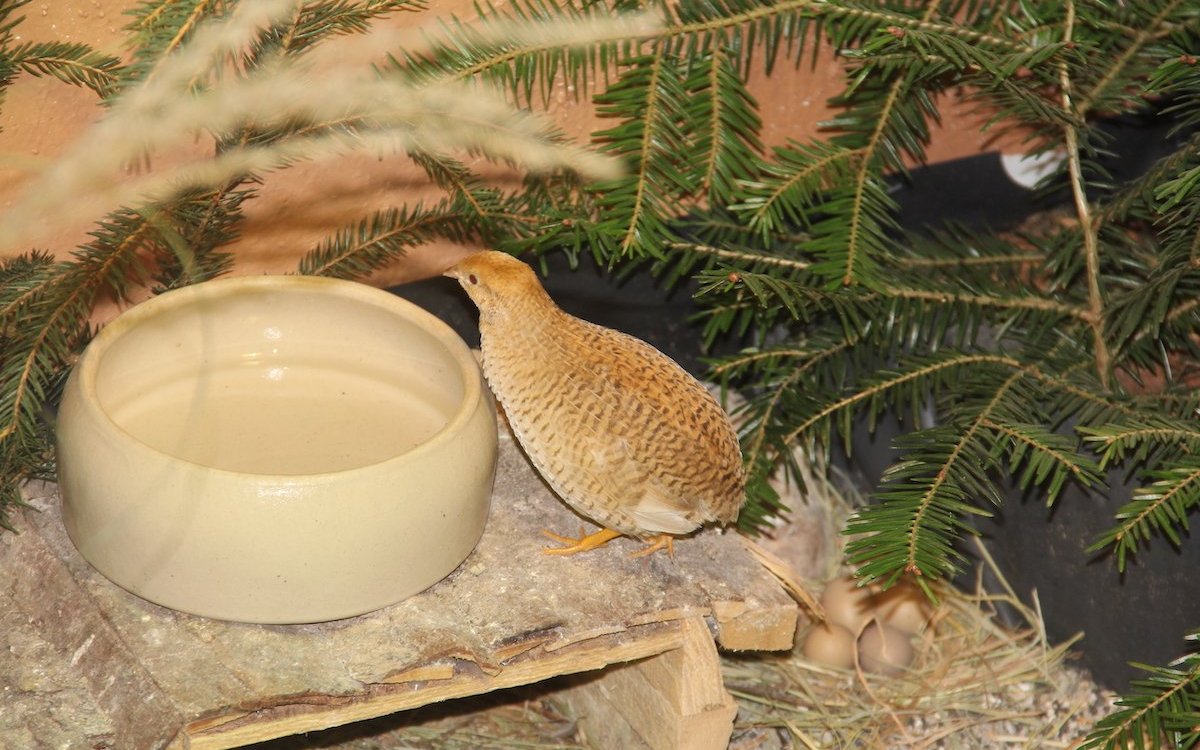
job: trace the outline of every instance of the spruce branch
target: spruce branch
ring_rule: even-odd
[[[1035,486],[1043,488],[1046,505],[1053,504],[1069,479],[1086,488],[1103,485],[1098,464],[1087,454],[1078,450],[1073,439],[1047,429],[1043,425],[1017,422],[1001,423],[987,417],[982,424],[1003,439],[996,442],[996,446],[1006,446],[1010,456],[1009,474],[1017,478],[1018,488],[1027,489]]]
[[[482,179],[475,175],[460,161],[448,155],[420,150],[411,150],[408,155],[427,175],[433,182],[448,194],[449,203],[441,212],[449,220],[437,222],[443,235],[458,241],[474,238],[485,244],[498,244],[512,239],[543,223],[545,218],[522,203],[521,196],[504,196],[499,189],[488,186]]]
[[[20,316],[22,323],[7,342],[0,371],[0,443],[7,441],[23,442],[36,432],[50,382],[69,361],[84,332],[93,301],[102,289],[110,289],[119,295],[139,281],[149,278],[143,254],[153,227],[137,214],[127,213],[116,217],[96,232],[94,241],[76,254],[76,262],[55,267],[56,273],[43,275],[35,290],[31,290],[12,303],[10,319]]]
[[[897,259],[895,265],[906,270],[919,269],[946,269],[963,268],[973,266],[1013,266],[1020,267],[1044,261],[1044,256],[1037,253],[1028,253],[1016,252],[1002,255],[986,255],[971,257],[944,258],[940,257],[921,257]]]
[[[744,77],[755,52],[761,51],[765,67],[770,71],[781,49],[799,61],[807,39],[821,29],[829,32],[832,46],[849,49],[885,29],[894,28],[959,38],[963,44],[994,48],[1014,54],[1034,51],[1024,42],[982,31],[949,19],[935,18],[932,9],[918,17],[906,10],[824,0],[806,0],[687,2],[662,7],[666,19],[656,25],[619,27],[584,52],[566,54],[558,44],[526,36],[528,27],[556,19],[589,20],[611,14],[621,3],[576,4],[544,1],[520,3],[505,11],[487,4],[478,9],[479,23],[470,25],[452,17],[428,51],[394,61],[394,65],[428,77],[450,76],[458,80],[480,78],[505,85],[518,100],[530,103],[535,90],[542,92],[543,102],[557,83],[564,83],[579,96],[605,80],[619,58],[636,45],[661,47],[673,55],[703,60],[722,48],[738,52],[730,58],[736,71]],[[505,33],[488,35],[494,29]],[[515,28],[523,33],[506,33]]]
[[[220,17],[229,11],[229,3],[225,0],[191,0],[185,3],[174,0],[148,0],[131,10],[132,21],[124,28],[129,32],[134,43],[134,59],[129,68],[129,75],[136,80],[144,80],[155,74],[162,62],[178,53],[200,25],[207,19]],[[277,13],[281,2],[274,2],[271,10]]]
[[[807,261],[770,254],[716,247],[708,245],[688,242],[671,242],[667,244],[667,249],[683,251],[693,255],[706,256],[725,261],[733,262],[747,268],[756,268],[762,266],[768,266],[799,271],[809,269],[812,264]],[[725,279],[729,279],[727,271]]]
[[[780,359],[788,359],[809,358],[813,353],[808,349],[784,346],[763,350],[756,350],[746,351],[721,360],[713,365],[710,370],[713,375],[720,378],[733,376],[754,366],[761,366],[765,361],[777,365]]]
[[[1172,388],[1172,389],[1156,393],[1136,394],[1129,400],[1133,408],[1132,413],[1140,415],[1144,417],[1156,415],[1160,415],[1169,419],[1186,419],[1195,415],[1200,409],[1200,394],[1190,389]]]
[[[1029,310],[1053,313],[1057,316],[1082,320],[1090,320],[1089,312],[1074,305],[1039,296],[1006,296],[959,293],[952,290],[941,290],[902,287],[891,285],[883,285],[879,290],[881,294],[901,299],[921,300],[935,302],[941,305],[964,305],[990,307],[1010,311]]]
[[[1147,676],[1133,681],[1129,689],[1117,702],[1118,709],[1101,719],[1080,746],[1080,750],[1116,750],[1129,747],[1153,747],[1192,748],[1200,745],[1200,654],[1194,650],[1200,638],[1200,630],[1186,635],[1192,651],[1165,667],[1135,664]]]
[[[1107,223],[1117,223],[1132,218],[1161,221],[1161,209],[1166,201],[1179,202],[1173,197],[1178,194],[1172,189],[1167,189],[1164,185],[1181,186],[1173,180],[1195,165],[1200,151],[1200,132],[1191,135],[1171,153],[1159,159],[1141,174],[1117,187],[1104,203],[1098,218]]]
[[[1146,84],[1146,88],[1167,99],[1170,103],[1165,109],[1165,113],[1171,115],[1175,122],[1173,133],[1180,134],[1193,133],[1200,120],[1200,99],[1197,95],[1196,83],[1200,78],[1194,54],[1196,33],[1194,21],[1190,33],[1181,33],[1173,41],[1158,68]]]
[[[920,18],[885,8],[868,8],[847,4],[843,8],[834,3],[824,3],[830,14],[844,14],[849,17],[867,19],[872,22],[872,31],[892,27],[904,31],[920,31],[932,37],[939,36],[950,39],[959,39],[969,44],[1027,53],[1033,49],[1021,40],[1003,37],[946,19],[933,20],[941,3],[935,3],[925,6],[925,11]],[[897,34],[889,32],[893,37]]]
[[[912,369],[883,371],[878,377],[870,378],[855,392],[826,405],[797,424],[786,436],[783,442],[791,444],[801,435],[826,422],[831,416],[867,401],[877,412],[884,397],[900,389],[921,381],[930,381],[943,385],[949,377],[960,374],[961,369],[997,364],[1020,369],[1022,363],[1008,356],[979,353],[953,352],[932,357],[925,361],[914,362]]]
[[[535,90],[539,92],[541,103],[546,106],[559,83],[578,97],[591,91],[593,82],[607,81],[619,58],[632,54],[632,43],[653,37],[661,25],[661,17],[656,11],[624,12],[614,16],[602,3],[589,4],[542,0],[517,3],[505,12],[489,4],[477,4],[478,21],[469,24],[451,15],[436,33],[426,34],[424,49],[415,49],[398,38],[391,46],[405,49],[401,56],[392,56],[390,68],[416,80],[429,82],[448,81],[463,83],[478,79],[509,92],[517,103],[533,104]]]
[[[91,299],[85,287],[78,292],[67,293],[60,298],[37,298],[40,304],[31,306],[30,312],[43,319],[43,327],[29,336],[7,341],[3,367],[0,372],[0,444],[11,442],[23,444],[35,433],[50,381],[56,371],[65,365],[79,336],[78,322],[90,308]]]
[[[904,453],[901,461],[886,472],[877,495],[878,503],[859,509],[848,522],[846,532],[858,535],[847,545],[847,556],[862,578],[890,583],[903,572],[913,575],[922,586],[956,572],[958,557],[952,546],[956,536],[974,533],[966,518],[990,513],[978,504],[985,499],[994,505],[1000,504],[1000,493],[988,475],[1002,465],[1021,487],[1046,486],[1047,502],[1051,502],[1069,479],[1087,487],[1102,483],[1097,464],[1075,450],[1072,441],[1039,425],[1014,421],[1005,415],[1028,414],[1032,408],[1027,399],[1037,394],[1022,395],[1018,387],[1029,374],[1021,369],[995,383],[984,369],[980,385],[986,382],[990,397],[975,410],[965,412],[948,426],[923,429],[896,439],[896,446]]]
[[[0,4],[0,47],[8,47],[14,40],[14,30],[24,18],[16,14],[24,7],[29,4],[30,0],[7,0]]]
[[[1130,463],[1141,464],[1156,458],[1155,454],[1164,450],[1200,454],[1200,431],[1189,424],[1171,419],[1158,417],[1149,420],[1145,418],[1110,423],[1096,427],[1083,427],[1077,428],[1085,442],[1095,447],[1101,455],[1101,469],[1110,464]]]
[[[414,12],[424,8],[423,0],[359,0],[355,3],[344,0],[312,0],[295,5],[292,13],[285,22],[272,25],[254,42],[242,65],[243,69],[251,69],[268,61],[272,55],[295,56],[316,48],[324,41],[334,36],[363,35],[372,30],[374,21],[399,12]]]
[[[1124,571],[1130,555],[1135,554],[1141,544],[1149,541],[1155,532],[1162,534],[1176,547],[1182,545],[1181,531],[1186,532],[1189,526],[1187,517],[1200,503],[1200,460],[1190,456],[1182,456],[1173,461],[1170,468],[1148,471],[1144,474],[1151,483],[1134,491],[1130,501],[1116,512],[1117,525],[1099,536],[1087,550],[1096,551],[1111,547],[1115,555],[1118,570]]]
[[[818,206],[832,187],[848,181],[857,171],[863,156],[862,149],[846,149],[819,141],[807,145],[789,141],[788,145],[774,147],[772,160],[761,165],[759,177],[742,181],[743,200],[731,206],[732,210],[743,212],[749,226],[759,231],[764,237],[808,222],[810,213]]]
[[[469,220],[451,210],[444,203],[426,210],[419,205],[411,208],[392,208],[372,214],[354,225],[343,228],[321,242],[300,259],[298,269],[301,274],[328,276],[347,279],[360,279],[402,257],[408,249],[438,236],[451,235],[459,236],[466,231],[461,227]]]
[[[1103,74],[1090,86],[1089,90],[1076,98],[1074,109],[1078,116],[1085,117],[1095,108],[1114,110],[1127,109],[1129,96],[1127,82],[1131,78],[1143,78],[1160,63],[1160,54],[1147,54],[1147,47],[1157,40],[1165,22],[1185,4],[1185,0],[1171,0],[1162,4],[1153,15],[1149,15],[1137,4],[1130,5],[1124,12],[1134,16],[1135,25],[1128,33],[1129,40],[1110,63],[1103,66]],[[1128,69],[1140,63],[1144,71]],[[1112,47],[1105,46],[1104,53],[1111,55]],[[1068,13],[1073,16],[1073,9],[1069,9]]]
[[[1182,246],[1172,241],[1174,229],[1169,227],[1163,234],[1164,242],[1152,267],[1140,275],[1139,284],[1122,293],[1113,295],[1109,306],[1108,337],[1118,362],[1146,366],[1166,348],[1183,351],[1192,347],[1191,337],[1197,329],[1197,321],[1187,314],[1189,303],[1195,300],[1200,289],[1200,268],[1192,263],[1190,242]],[[1131,275],[1137,270],[1130,268]]]
[[[50,75],[66,83],[87,87],[103,99],[109,97],[117,91],[122,82],[123,68],[119,59],[96,51],[88,45],[74,43],[28,42],[7,50],[8,62],[34,75]]]
[[[11,257],[0,261],[0,334],[8,331],[14,317],[40,293],[57,270],[54,256],[47,252],[34,250],[29,253]]]
[[[970,489],[997,502],[999,497],[983,472],[989,464],[977,460],[976,433],[988,424],[988,417],[1006,393],[1023,374],[1017,371],[1000,385],[992,398],[971,420],[964,430],[952,430],[961,434],[945,454],[932,462],[927,452],[915,458],[911,452],[896,469],[885,476],[879,495],[881,504],[860,509],[847,522],[847,533],[862,532],[866,535],[847,544],[847,558],[853,564],[859,565],[859,575],[869,581],[885,575],[895,577],[900,570],[918,577],[921,581],[932,580],[952,572],[952,568],[931,568],[930,561],[950,563],[954,556],[947,532],[951,529],[969,530],[958,518],[958,513],[983,512],[963,502],[967,495],[963,490]],[[900,568],[892,564],[896,554],[889,544],[889,534],[875,523],[875,514],[887,514],[890,518],[903,511],[898,505],[906,506],[911,517],[907,524],[909,531],[904,547],[904,562]],[[922,478],[919,469],[924,466],[937,469],[932,478]],[[919,439],[928,440],[934,433],[923,430]]]
[[[770,432],[776,428],[776,411],[782,408],[784,400],[792,396],[796,384],[811,371],[830,361],[835,361],[857,342],[852,339],[840,341],[836,340],[815,344],[800,350],[788,349],[783,352],[771,351],[731,357],[716,364],[717,371],[724,379],[738,374],[753,366],[771,365],[771,371],[785,364],[779,361],[780,357],[800,361],[786,365],[787,369],[777,379],[763,380],[762,391],[752,400],[760,405],[747,411],[743,443],[748,466],[773,466],[774,461],[768,457]],[[775,440],[776,445],[785,448],[797,444],[794,439]]]
[[[882,104],[877,126],[871,133],[866,144],[861,147],[863,157],[858,159],[852,201],[848,214],[848,225],[845,261],[840,283],[846,285],[868,278],[862,269],[868,265],[870,256],[869,246],[886,225],[878,219],[890,211],[871,208],[870,204],[883,201],[873,200],[871,194],[881,192],[878,180],[872,173],[872,158],[884,142],[883,138],[889,115],[905,88],[903,79],[897,78],[890,86],[886,97]]]
[[[718,45],[707,58],[691,58],[694,71],[686,86],[690,103],[688,115],[692,132],[694,160],[692,181],[696,186],[693,193],[702,195],[710,206],[725,206],[735,196],[738,183],[751,177],[763,147],[759,137],[761,122],[757,113],[757,105],[736,68],[730,51]]]
[[[682,162],[687,152],[687,142],[675,116],[683,107],[686,100],[681,61],[657,47],[652,53],[625,61],[626,69],[618,80],[596,99],[601,117],[621,117],[620,124],[594,134],[604,152],[624,159],[629,165],[628,176],[596,183],[594,190],[599,194],[598,207],[603,217],[602,226],[610,227],[615,237],[617,254],[622,257],[659,257],[669,238],[668,223],[672,210],[690,190]]]

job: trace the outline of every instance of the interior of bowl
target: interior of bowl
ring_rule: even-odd
[[[371,288],[360,294],[355,285],[274,278],[204,286],[204,292],[164,296],[104,332],[110,338],[96,363],[94,386],[98,405],[119,428],[152,448],[193,463],[222,470],[273,475],[318,474],[343,471],[387,460],[415,449],[445,430],[462,408],[468,386],[460,357],[418,308]]]

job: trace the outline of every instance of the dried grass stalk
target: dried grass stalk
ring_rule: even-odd
[[[230,71],[230,62],[245,52],[266,25],[293,12],[296,0],[265,0],[241,4],[228,18],[203,25],[185,47],[163,59],[143,81],[119,95],[103,119],[87,131],[61,158],[42,168],[10,210],[0,217],[0,251],[15,247],[49,216],[60,222],[88,218],[123,205],[159,202],[177,191],[200,185],[219,185],[244,174],[278,169],[299,160],[314,161],[359,150],[379,156],[416,149],[481,153],[534,171],[569,169],[596,180],[615,176],[620,168],[615,160],[568,142],[546,120],[510,105],[497,91],[453,81],[407,82],[396,76],[383,76],[362,57],[285,58],[239,73]],[[641,14],[632,18],[524,25],[523,37],[550,46],[580,44],[638,30],[648,33],[656,23],[652,16]],[[270,145],[234,147],[217,156],[184,154],[200,133],[218,137],[246,127],[257,129],[288,128],[288,136]],[[169,153],[172,165],[140,176],[124,175],[125,166]],[[503,31],[490,28],[481,38]]]

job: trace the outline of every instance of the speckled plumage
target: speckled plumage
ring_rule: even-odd
[[[708,522],[734,522],[744,501],[745,476],[736,433],[724,411],[705,388],[671,359],[634,337],[584,321],[565,313],[552,301],[529,266],[505,254],[488,251],[471,256],[446,273],[458,279],[479,308],[484,374],[523,448],[539,472],[561,498],[581,514],[615,532],[644,539],[657,536],[687,534]]]

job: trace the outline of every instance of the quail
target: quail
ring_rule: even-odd
[[[527,457],[557,495],[578,513],[601,526],[599,531],[576,538],[544,532],[562,546],[545,548],[549,554],[571,554],[596,548],[623,534],[647,542],[642,555],[662,549],[673,555],[674,537],[689,534],[707,523],[729,524],[736,519],[745,498],[745,473],[736,432],[728,417],[707,389],[671,359],[638,338],[573,317],[555,305],[530,266],[503,252],[487,251],[471,255],[445,273],[459,281],[479,310],[483,372]]]

